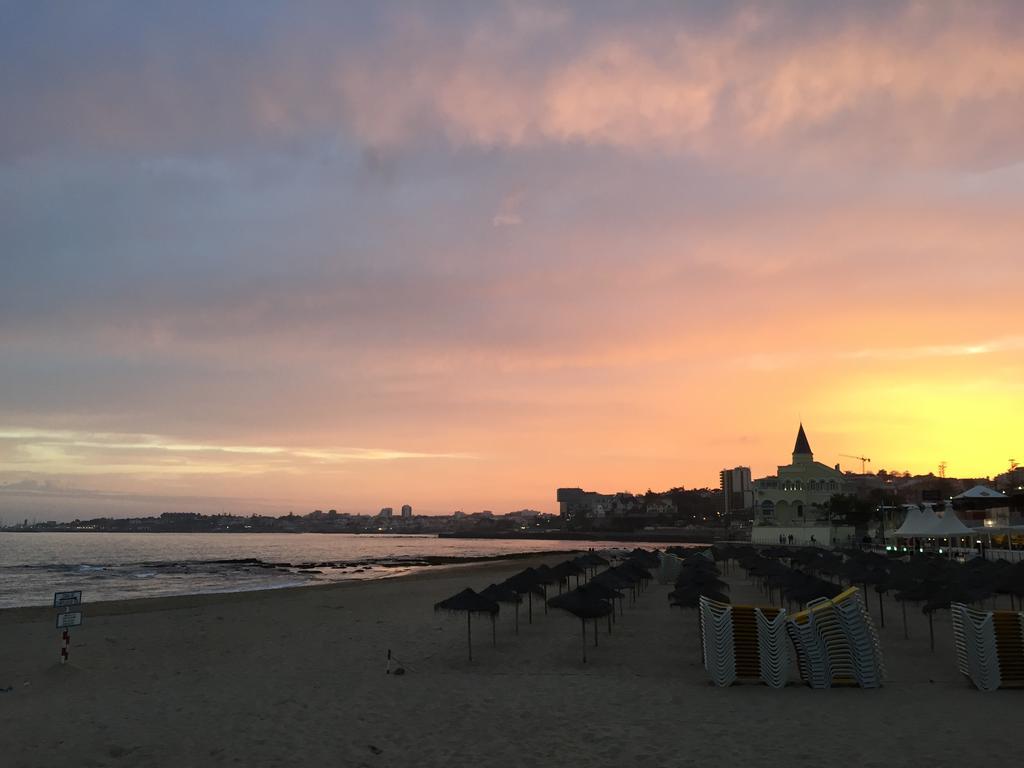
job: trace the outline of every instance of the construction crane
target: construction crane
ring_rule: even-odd
[[[946,478],[946,470],[949,464],[945,461],[941,461],[938,466],[939,470],[939,478]]]
[[[862,465],[862,475],[866,474],[866,463],[870,463],[871,459],[867,457],[850,455],[840,454],[841,457],[852,458],[861,461]]]

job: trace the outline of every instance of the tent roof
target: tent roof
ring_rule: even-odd
[[[951,508],[947,508],[943,517],[935,517],[934,522],[923,532],[927,535],[932,536],[940,536],[969,535],[973,531],[963,524]]]
[[[957,499],[983,499],[988,498],[1003,499],[1007,498],[1004,494],[998,491],[982,485],[977,485],[952,498]]]
[[[894,536],[912,537],[930,535],[929,529],[940,521],[933,509],[929,506],[925,512],[915,505],[906,505],[907,515],[902,525],[894,532]]]

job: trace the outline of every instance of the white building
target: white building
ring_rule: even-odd
[[[751,540],[755,543],[777,544],[786,543],[848,544],[854,529],[849,526],[832,526],[828,516],[828,503],[833,495],[853,493],[853,489],[837,465],[833,468],[816,461],[801,423],[792,454],[792,464],[778,466],[777,474],[755,480],[755,522]]]

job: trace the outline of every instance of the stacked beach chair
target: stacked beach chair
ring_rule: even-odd
[[[787,683],[790,666],[790,653],[785,632],[786,612],[782,609],[731,605],[700,597],[700,613],[704,663],[715,685],[722,687],[731,685],[739,680],[758,680],[774,688],[781,688]]]
[[[951,603],[951,612],[959,671],[971,680],[980,691],[992,691],[1002,687],[1024,687],[1024,613],[1011,611],[980,611],[959,603]]]
[[[866,688],[881,687],[885,672],[878,637],[858,589],[850,588],[833,599],[821,599],[810,602],[807,609],[790,616],[786,626],[796,652],[801,678],[812,688],[827,688],[840,685],[851,685]]]

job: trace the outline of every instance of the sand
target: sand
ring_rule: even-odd
[[[880,630],[889,676],[885,689],[812,691],[799,685],[778,691],[752,684],[716,690],[700,665],[695,613],[667,607],[668,587],[653,585],[607,637],[602,625],[599,648],[588,647],[589,664],[580,663],[580,622],[566,615],[536,611],[533,626],[521,615],[520,635],[513,635],[511,611],[502,610],[495,650],[486,618],[475,623],[475,661],[466,661],[465,617],[433,613],[432,604],[468,585],[481,588],[528,565],[523,560],[462,567],[389,580],[244,594],[85,604],[86,625],[74,632],[70,664],[60,667],[53,609],[0,610],[0,688],[14,687],[0,694],[0,766],[496,766],[863,765],[1012,765],[1021,740],[1014,726],[1024,708],[1022,691],[977,692],[957,675],[947,612],[936,618],[937,650],[929,652],[927,619],[911,610],[911,638],[904,641],[898,603],[887,601],[887,629]],[[742,578],[732,577],[734,602],[765,601]],[[387,647],[406,667],[404,676],[384,675]]]

